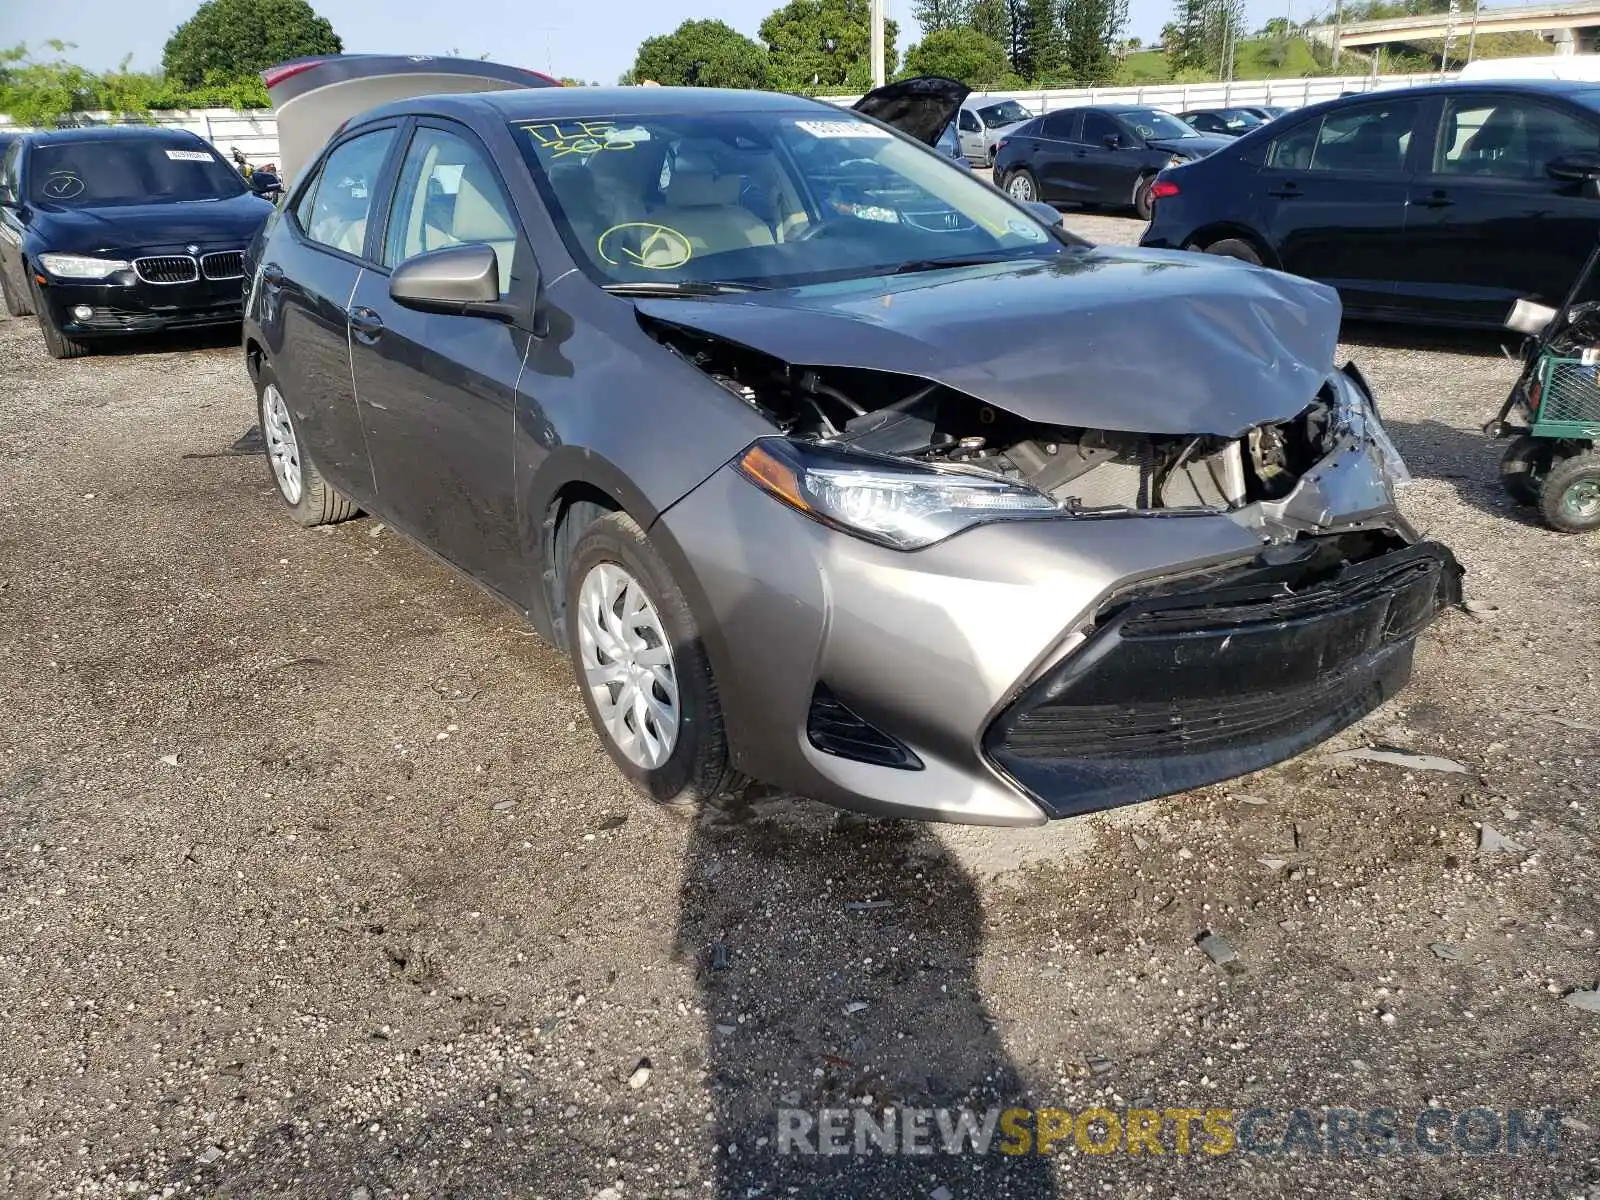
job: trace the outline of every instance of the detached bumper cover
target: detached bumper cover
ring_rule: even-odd
[[[990,725],[983,739],[989,762],[1056,818],[1149,799],[1237,776],[1291,757],[1354,722],[1395,694],[1409,677],[1415,638],[1443,607],[1460,601],[1460,568],[1447,548],[1423,543],[1347,567],[1324,579],[1296,581],[1293,568],[1258,570],[1201,588],[1141,596],[1110,607],[1086,642],[1030,687]]]

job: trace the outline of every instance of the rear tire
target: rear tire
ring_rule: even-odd
[[[1226,238],[1211,243],[1203,248],[1205,253],[1232,258],[1258,266],[1264,265],[1260,253],[1249,243],[1241,239],[1233,238]]]
[[[1141,178],[1136,185],[1133,193],[1132,204],[1136,216],[1142,220],[1149,221],[1153,214],[1153,199],[1151,192],[1155,177],[1153,175]]]
[[[577,540],[564,572],[566,646],[590,721],[619,771],[639,790],[659,803],[690,808],[743,787],[744,779],[731,769],[718,692],[697,622],[671,572],[639,525],[624,512],[612,512],[590,523]]]
[[[325,481],[305,451],[299,427],[270,367],[263,363],[256,374],[260,428],[267,446],[267,465],[277,494],[295,523],[308,528],[348,520],[360,514],[357,506]]]
[[[1600,451],[1589,451],[1566,459],[1554,465],[1543,480],[1539,504],[1543,517],[1552,528],[1565,533],[1585,533],[1600,529]]]
[[[1010,174],[1006,181],[1005,190],[1015,200],[1021,203],[1034,202],[1040,200],[1038,184],[1033,174],[1027,168],[1019,168]]]
[[[1549,471],[1553,454],[1553,446],[1550,440],[1524,434],[1515,438],[1507,448],[1501,462],[1500,472],[1501,482],[1508,496],[1517,504],[1527,506],[1539,505],[1542,479]]]

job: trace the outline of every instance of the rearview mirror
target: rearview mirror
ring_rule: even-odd
[[[1588,182],[1600,180],[1600,152],[1592,151],[1576,151],[1551,160],[1547,167],[1547,172],[1551,177],[1562,180]]]
[[[518,307],[500,301],[498,260],[494,248],[483,244],[468,244],[448,247],[414,256],[395,268],[390,278],[389,295],[397,304],[420,311],[456,315],[475,315],[510,321],[518,315]]]

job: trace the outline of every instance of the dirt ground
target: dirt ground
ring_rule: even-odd
[[[864,821],[794,799],[715,809],[696,821],[653,809],[624,788],[587,726],[565,660],[489,599],[371,520],[302,532],[280,514],[262,457],[229,452],[254,415],[237,348],[225,340],[168,342],[74,362],[49,361],[33,322],[0,321],[0,1188],[8,1196],[580,1197],[880,1197],[1077,1196],[1600,1197],[1600,1015],[1566,999],[1600,977],[1596,777],[1600,754],[1600,537],[1559,537],[1502,498],[1495,447],[1476,434],[1514,379],[1494,340],[1360,329],[1346,331],[1417,479],[1403,496],[1411,519],[1460,555],[1474,612],[1450,614],[1426,633],[1410,690],[1334,744],[1255,777],[1111,814],[1014,834]],[[1266,1142],[1308,1111],[1293,1153],[1178,1153],[1168,1124],[1164,1152],[1086,1154],[1069,1135],[1050,1155],[777,1155],[778,1110],[854,1102],[938,1107],[1268,1109]],[[1338,1110],[1394,1109],[1400,1144],[1318,1154]],[[1513,1153],[1481,1132],[1512,1109],[1555,1112],[1549,1140]],[[1375,743],[1454,760],[1460,773],[1333,759],[1332,750]],[[1437,1155],[1407,1146],[1419,1112],[1446,1108]],[[1068,223],[1105,241],[1136,237],[1132,221],[1073,215]],[[1238,954],[1220,968],[1196,943],[1210,932]],[[1495,1109],[1453,1142],[1450,1121],[1472,1108]]]

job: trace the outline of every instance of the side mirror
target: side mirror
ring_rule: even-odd
[[[251,174],[248,181],[249,187],[253,194],[264,197],[274,193],[282,191],[282,184],[280,179],[276,174],[262,170],[257,170]]]
[[[1112,133],[1104,135],[1103,140],[1104,145],[1110,149],[1117,149],[1122,147],[1124,143],[1123,137],[1120,134]]]
[[[1054,227],[1062,223],[1062,214],[1051,205],[1041,201],[1024,202],[1023,206],[1027,209],[1038,219],[1048,227]]]
[[[520,314],[519,306],[501,301],[499,287],[499,268],[495,249],[482,243],[447,247],[415,256],[396,267],[391,275],[389,289],[390,298],[402,306],[425,312],[455,315],[473,315],[508,321],[515,320]]]

